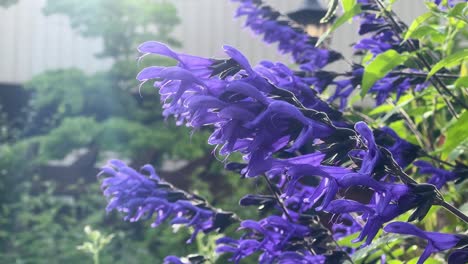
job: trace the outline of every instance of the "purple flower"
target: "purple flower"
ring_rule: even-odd
[[[342,110],[346,107],[348,98],[351,94],[362,81],[362,76],[365,69],[359,66],[355,66],[352,72],[351,71],[351,76],[347,79],[343,79],[334,81],[333,83],[335,86],[335,90],[332,96],[328,98],[328,102],[332,102],[336,100],[340,100],[340,110]]]
[[[165,110],[164,116],[174,115],[180,124],[184,121],[190,126],[197,128],[207,125],[213,125],[216,129],[209,139],[209,143],[223,146],[219,152],[225,156],[234,151],[242,152],[249,165],[242,172],[249,177],[256,176],[270,169],[268,161],[272,154],[282,149],[292,152],[317,139],[326,137],[334,131],[333,127],[305,116],[298,107],[285,100],[272,99],[274,93],[280,93],[289,98],[297,100],[318,111],[332,111],[302,80],[295,77],[285,65],[264,62],[260,67],[252,68],[247,60],[240,52],[229,46],[225,46],[225,51],[231,58],[227,60],[212,60],[190,57],[186,60],[181,59],[182,55],[170,51],[157,44],[157,49],[150,50],[155,53],[180,59],[179,66],[160,68],[151,67],[143,70],[138,76],[138,80],[158,79],[155,85],[159,87]],[[191,66],[204,64],[205,68],[209,62],[213,63],[208,67],[214,71],[210,75],[198,68],[193,75]],[[237,69],[231,75],[220,78],[216,75],[216,71],[224,72],[233,67]],[[192,64],[191,60],[203,62]],[[203,75],[196,75],[201,71]],[[156,45],[152,42],[151,47]]]
[[[168,256],[165,258],[164,259],[164,264],[199,264],[206,263],[207,259],[204,257],[200,255],[191,254],[193,255],[189,255],[183,258],[180,258],[176,256]]]
[[[363,227],[352,221],[349,228],[343,226],[344,232],[361,231],[357,240],[370,244],[384,224],[412,209],[416,209],[409,220],[422,219],[435,201],[440,200],[440,195],[432,185],[401,184],[393,182],[399,174],[392,169],[391,151],[400,166],[411,163],[413,158],[408,157],[407,152],[412,150],[412,145],[398,137],[393,131],[384,130],[375,133],[363,122],[357,122],[354,126],[334,113],[333,109],[319,98],[308,86],[320,83],[316,76],[296,73],[281,63],[263,62],[253,68],[243,54],[228,45],[224,47],[227,59],[213,60],[175,53],[163,45],[153,43],[140,51],[168,56],[177,60],[179,65],[172,67],[150,67],[142,71],[137,78],[141,81],[154,80],[163,101],[166,116],[173,115],[178,121],[194,128],[209,126],[215,128],[208,142],[218,147],[221,154],[241,153],[245,163],[235,168],[246,177],[266,176],[284,204],[278,203],[275,196],[246,196],[241,201],[241,205],[257,205],[267,209],[284,211],[282,216],[271,216],[258,221],[248,220],[242,221],[241,228],[245,233],[240,239],[224,238],[218,241],[218,252],[232,253],[231,260],[238,262],[250,255],[259,253],[259,263],[321,262],[323,258],[311,255],[310,247],[325,252],[319,242],[330,236],[320,228],[304,220],[305,216],[316,213],[314,209],[349,216],[354,211],[366,223]],[[176,191],[172,186],[159,189],[144,181],[147,190],[158,189],[158,203],[167,206],[156,211],[172,219],[171,223],[193,226],[196,233],[219,229],[218,222],[214,217],[220,214],[207,207],[204,203],[187,194],[166,195]],[[117,191],[109,195],[119,200],[113,204],[127,212],[134,211],[141,215],[153,210],[155,203],[148,203],[147,192],[129,193]],[[356,67],[349,79],[335,80],[333,74],[326,82],[333,82],[338,88],[333,98],[340,99],[344,105],[350,92],[361,82],[363,67]],[[355,186],[369,188],[374,191],[371,201],[367,204],[345,199],[335,200],[337,194]],[[255,9],[243,10],[270,20],[275,15],[268,9]],[[267,30],[253,16],[246,20],[260,30]],[[394,88],[389,85],[383,88],[374,87],[373,91],[384,95]],[[268,28],[271,40],[277,40]],[[388,83],[394,84],[398,80],[387,79]],[[177,198],[174,202],[165,196]],[[335,119],[328,119],[328,114],[333,115]],[[381,146],[389,147],[390,152]],[[126,186],[125,191],[132,189]],[[230,218],[224,214],[224,219]]]
[[[286,89],[294,94],[301,102],[305,107],[329,114],[330,118],[335,119],[341,117],[341,113],[333,109],[325,102],[319,99],[316,92],[323,90],[327,86],[332,83],[334,76],[333,74],[321,71],[322,72],[315,72],[313,77],[304,76],[304,74],[295,72],[282,63],[272,63],[267,61],[263,61],[259,65],[255,67],[255,71],[260,74],[274,85],[283,89]],[[316,89],[311,89],[312,85]]]
[[[313,255],[309,252],[300,253],[291,251],[289,252],[285,252],[281,254],[278,258],[278,263],[281,264],[322,264],[326,263],[326,257],[322,255]]]
[[[142,171],[149,173],[149,177],[134,170],[121,161],[117,160],[111,160],[102,170],[98,176],[106,175],[109,176],[103,179],[101,187],[105,196],[109,199],[109,203],[106,209],[108,211],[116,210],[125,213],[125,220],[133,222],[141,219],[146,220],[151,219],[155,214],[155,219],[152,224],[153,228],[171,218],[171,225],[180,224],[192,227],[194,231],[188,243],[192,242],[198,232],[202,231],[206,233],[215,230],[222,230],[233,223],[232,214],[214,210],[206,206],[205,202],[180,190],[175,189],[174,187],[160,179],[152,166],[148,165],[142,166]]]
[[[232,253],[231,261],[238,263],[244,258],[249,256],[256,252],[259,247],[260,243],[256,240],[252,239],[247,239],[237,240],[229,238],[222,238],[215,241],[219,245],[216,250],[217,253]]]
[[[333,233],[333,237],[337,240],[343,238],[360,231],[362,230],[362,226],[348,213],[341,213],[337,220],[333,223],[332,229]]]
[[[438,168],[435,167],[429,163],[425,161],[418,160],[413,164],[419,168],[419,173],[424,174],[431,174],[432,176],[428,181],[428,183],[433,184],[439,189],[443,187],[447,182],[455,180],[461,176],[456,173],[457,172],[453,172]]]
[[[359,34],[364,37],[353,46],[357,53],[361,53],[370,52],[374,57],[382,53],[391,49],[401,53],[409,50],[407,43],[402,44],[398,35],[401,32],[395,32],[394,28],[387,21],[384,16],[377,15],[375,11],[381,9],[375,1],[360,1],[364,6],[362,7],[363,11],[359,16],[360,25]],[[428,84],[423,78],[390,74],[375,83],[368,92],[376,94],[376,101],[377,105],[381,104],[394,93],[396,93],[396,100],[412,86],[416,86],[416,89],[424,89]],[[358,85],[352,85],[353,88],[344,89],[345,85],[341,85],[340,89],[341,97],[348,97],[351,92]],[[411,71],[417,71],[409,69]],[[414,42],[413,40],[408,40]]]
[[[376,138],[377,141],[380,141],[380,145],[385,146],[391,153],[393,157],[397,163],[401,168],[405,168],[414,161],[415,158],[419,156],[420,147],[400,138],[390,127],[385,127],[380,130],[373,131],[378,134]]]
[[[164,264],[189,264],[191,263],[184,262],[178,257],[174,256],[170,255],[172,256],[168,256],[164,258]]]
[[[142,44],[138,47],[138,51],[142,54],[140,58],[141,58],[150,54],[154,54],[168,57],[178,61],[178,66],[185,68],[190,70],[193,75],[200,77],[208,77],[211,72],[209,68],[214,62],[214,60],[175,52],[169,48],[165,44],[155,41],[149,41]],[[145,73],[151,74],[151,71],[156,71],[163,67],[150,67],[140,73],[138,79],[141,81],[145,80],[152,79],[151,75],[146,77],[142,74]]]
[[[354,49],[358,51],[370,51],[374,56],[378,54],[382,53],[390,49],[402,50],[402,46],[399,41],[392,29],[392,27],[388,24],[384,18],[380,17],[373,13],[365,11],[359,15],[360,21],[359,35],[366,35],[366,37],[362,39],[356,44],[355,43]],[[375,3],[370,4],[374,9],[379,7]]]
[[[461,249],[453,251],[450,255],[448,259],[448,264],[455,264],[466,263],[468,259],[468,247],[466,247]]]
[[[367,147],[367,150],[364,155],[362,161],[361,167],[358,172],[361,174],[366,175],[370,177],[374,169],[378,164],[380,157],[380,152],[376,143],[371,129],[363,122],[357,122],[355,125],[355,129],[364,140]]]
[[[320,236],[326,231],[313,224],[303,224],[293,223],[282,217],[276,216],[269,216],[259,221],[246,220],[241,223],[240,231],[244,229],[245,233],[240,240],[227,237],[217,240],[217,252],[222,253],[231,253],[230,260],[238,263],[244,258],[257,252],[261,253],[259,256],[259,263],[324,263],[326,256],[316,255],[311,255],[310,250],[322,243]]]
[[[362,218],[366,223],[356,241],[361,241],[365,239],[364,246],[369,245],[380,229],[382,228],[383,224],[392,220],[398,216],[416,207],[416,209],[409,219],[411,221],[417,219],[421,220],[427,214],[438,194],[434,186],[425,184],[413,185],[409,185],[379,182],[380,190],[377,189],[370,203],[366,205],[352,200],[342,199],[331,201],[324,209],[324,211],[335,214],[351,213],[352,212],[360,213]]]
[[[416,236],[427,240],[427,245],[424,251],[418,261],[418,264],[422,264],[432,253],[443,251],[453,248],[468,245],[468,236],[431,232],[423,231],[415,226],[411,224],[403,222],[393,222],[384,227],[384,231],[391,233],[406,234]]]

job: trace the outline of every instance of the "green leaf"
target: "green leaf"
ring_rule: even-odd
[[[427,79],[428,79],[441,69],[445,67],[448,67],[453,66],[468,58],[468,49],[465,49],[450,55],[437,63],[437,64],[433,66],[432,70],[428,73]]]
[[[388,234],[376,239],[369,245],[356,251],[352,256],[352,258],[354,262],[358,262],[364,258],[368,255],[373,253],[373,251],[381,247],[386,245],[387,249],[391,249],[388,244],[395,241],[404,239],[409,236],[404,235]]]
[[[468,3],[459,3],[453,7],[448,13],[448,16],[451,17],[459,19],[467,23],[468,23],[467,15],[468,11]]]
[[[365,66],[361,88],[361,96],[364,97],[370,88],[374,85],[376,81],[382,78],[394,68],[399,65],[403,64],[410,56],[406,54],[401,54],[392,49],[378,55],[375,59]]]
[[[354,248],[359,246],[363,243],[361,242],[355,242],[357,243],[351,242],[358,237],[359,233],[357,232],[355,233],[354,233],[345,237],[344,237],[337,241],[338,244],[343,247],[349,247]]]
[[[444,263],[440,261],[433,258],[429,258],[425,261],[423,262],[426,264],[441,264]],[[408,264],[416,264],[418,261],[420,257],[415,257],[413,258],[406,263]]]
[[[468,138],[468,111],[464,111],[462,115],[460,116],[458,120],[449,126],[445,133],[446,139],[443,148],[444,153],[448,154],[452,151],[464,141]]]
[[[390,117],[399,111],[413,101],[415,98],[414,96],[410,94],[406,94],[401,97],[397,105],[395,106],[392,105],[386,104],[390,106],[390,108],[387,108],[386,115],[379,120],[380,124],[380,125],[384,125]],[[377,113],[382,112],[379,108],[381,107],[385,109],[384,105],[381,105],[375,109],[376,111],[370,115],[379,114]],[[422,92],[425,93],[425,91]]]
[[[466,15],[468,11],[468,3],[460,3],[456,5],[447,12],[442,10],[441,10],[439,6],[432,2],[426,1],[426,5],[429,10],[439,17],[445,19],[449,18],[453,18],[457,19],[463,23],[468,23],[468,16]]]
[[[419,145],[419,144],[414,134],[408,130],[403,120],[398,120],[400,121],[393,122],[388,125],[388,127],[389,127],[393,130],[402,138],[411,143],[415,145]]]
[[[395,107],[389,104],[383,104],[375,108],[369,112],[369,115],[373,116],[378,115],[383,113],[387,113],[393,109]]]
[[[330,29],[325,32],[319,39],[316,44],[316,46],[319,46],[328,36],[331,33],[358,14],[362,11],[360,5],[356,3],[356,0],[351,0],[353,3],[352,8],[347,11],[341,16],[337,19]],[[351,4],[346,4],[349,5]]]
[[[356,3],[356,0],[341,0],[341,2],[343,9],[344,13],[345,13],[351,10]]]
[[[455,81],[454,85],[455,87],[456,88],[468,88],[468,76],[464,76],[459,78]]]
[[[419,27],[411,34],[411,38],[420,39],[421,39],[425,37],[429,37],[434,41],[438,43],[441,43],[445,41],[446,35],[433,27],[428,25],[424,25]]]
[[[411,25],[405,35],[404,40],[405,41],[412,37],[412,36],[416,29],[418,29],[424,21],[425,21],[433,16],[433,14],[432,12],[428,12],[416,18]]]

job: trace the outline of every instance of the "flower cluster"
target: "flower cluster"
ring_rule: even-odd
[[[303,72],[298,74],[309,86],[313,86],[318,92],[322,92],[329,86],[334,87],[334,91],[328,101],[333,102],[338,99],[341,110],[346,107],[349,96],[358,88],[362,81],[363,67],[356,65],[349,73],[349,77],[339,80],[334,80],[337,76],[331,72],[321,71],[327,65],[341,58],[341,54],[335,51],[314,47],[316,39],[307,35],[301,27],[291,26],[291,22],[271,7],[258,0],[233,0],[241,3],[237,11],[237,16],[246,16],[245,26],[249,27],[255,34],[262,35],[265,42],[270,43],[277,42],[279,50],[283,53],[289,53]],[[358,3],[362,5],[363,12],[359,15],[360,21],[359,35],[366,36],[353,46],[357,53],[365,51],[371,52],[374,56],[391,49],[401,53],[409,50],[396,35],[401,32],[396,32],[390,23],[384,18],[378,16],[379,8],[375,1],[365,0],[359,0]],[[390,74],[384,78],[380,80],[370,89],[371,93],[376,94],[376,101],[377,105],[384,103],[391,94],[396,93],[398,98],[412,87],[419,91],[427,87],[428,83],[423,78],[416,76],[403,76],[396,74]],[[408,71],[417,71],[412,68]]]
[[[382,53],[390,49],[396,50],[400,52],[406,51],[406,46],[402,45],[393,29],[392,25],[383,17],[378,14],[380,9],[376,2],[372,0],[359,0],[358,3],[360,3],[363,11],[359,16],[359,20],[360,24],[358,34],[366,37],[359,41],[354,46],[354,50],[359,51],[370,52],[374,55]]]
[[[291,22],[284,18],[280,13],[269,6],[258,0],[231,0],[240,4],[235,16],[246,16],[245,26],[250,28],[256,34],[263,35],[263,40],[267,43],[278,43],[279,52],[291,54],[294,62],[298,64],[303,71],[310,72],[322,68],[328,64],[341,58],[341,54],[337,52],[325,49],[317,48],[314,46],[317,40],[304,33],[303,29],[297,26],[291,26]]]
[[[164,103],[165,115],[174,115],[177,120],[195,128],[209,125],[215,128],[208,143],[220,146],[219,153],[226,156],[234,152],[242,153],[246,164],[238,164],[237,169],[248,178],[263,175],[274,184],[284,204],[276,204],[276,208],[284,206],[282,216],[265,218],[259,222],[245,221],[240,226],[249,231],[239,240],[229,238],[221,239],[219,252],[232,252],[232,260],[237,261],[256,252],[261,252],[260,261],[267,263],[287,258],[308,260],[311,256],[308,251],[323,253],[315,245],[303,244],[301,250],[296,242],[299,229],[304,236],[321,229],[307,230],[309,226],[300,224],[301,219],[311,211],[322,211],[334,214],[358,214],[365,226],[354,225],[350,230],[360,230],[359,241],[364,240],[368,246],[385,223],[410,210],[416,209],[409,220],[423,219],[433,204],[443,199],[433,185],[401,183],[395,182],[401,172],[393,168],[400,167],[394,160],[391,152],[377,143],[372,130],[363,121],[353,125],[339,117],[335,121],[328,119],[327,112],[333,110],[299,82],[294,83],[294,76],[281,65],[264,62],[258,67],[252,67],[240,52],[229,46],[225,46],[225,51],[229,58],[224,60],[213,60],[180,54],[157,42],[146,42],[138,48],[145,55],[149,53],[171,57],[178,61],[178,65],[173,67],[151,67],[143,70],[137,77],[142,83],[153,78]],[[409,157],[407,152],[416,147],[399,138],[390,129],[379,131],[379,139],[392,138],[392,143],[386,142],[388,148],[393,149],[397,160],[406,165],[413,161],[414,156]],[[366,188],[373,191],[368,205],[352,200],[335,198],[346,194],[346,190],[355,187]],[[269,200],[250,197],[243,204],[256,204]],[[297,249],[293,255],[290,249],[294,245]],[[355,167],[344,166],[351,161]],[[280,242],[282,250],[275,247]],[[336,143],[336,138],[340,138],[342,142]]]
[[[240,230],[247,230],[242,239],[222,238],[217,241],[219,245],[216,252],[223,253],[232,253],[231,260],[237,263],[244,258],[256,252],[262,252],[259,258],[259,263],[324,263],[327,257],[332,258],[337,257],[333,255],[325,256],[316,254],[315,250],[318,244],[322,244],[325,230],[315,225],[309,221],[303,220],[301,224],[293,223],[279,216],[270,216],[259,221],[247,220],[243,221],[240,225]]]
[[[341,109],[347,105],[347,99],[362,82],[364,67],[356,64],[346,78],[338,79],[338,74],[321,69],[341,56],[337,53],[314,47],[314,40],[284,20],[280,14],[258,0],[236,0],[241,3],[236,15],[246,17],[246,25],[258,34],[262,34],[267,43],[277,42],[281,52],[291,54],[301,71],[293,71],[284,64],[265,61],[253,67],[242,53],[230,46],[224,46],[227,59],[209,59],[176,52],[161,43],[153,41],[144,43],[138,48],[143,56],[153,54],[174,59],[178,65],[169,67],[154,66],[143,69],[136,78],[141,82],[153,81],[160,94],[165,117],[173,116],[178,124],[195,128],[210,127],[214,129],[208,140],[224,157],[236,152],[242,155],[243,163],[228,163],[225,168],[237,171],[245,178],[264,178],[272,194],[249,194],[239,201],[242,206],[258,206],[271,213],[261,220],[241,220],[239,230],[243,233],[239,238],[225,237],[218,240],[217,252],[230,254],[230,260],[237,263],[256,253],[260,263],[343,263],[354,250],[338,247],[334,240],[359,232],[355,241],[363,241],[363,246],[369,245],[382,228],[388,232],[414,235],[427,240],[428,244],[420,260],[420,264],[434,252],[457,248],[449,258],[454,261],[466,257],[466,236],[421,231],[408,223],[387,223],[407,212],[411,212],[408,221],[422,220],[434,204],[443,204],[443,198],[438,189],[450,181],[461,181],[465,177],[458,171],[449,172],[418,159],[425,155],[420,148],[402,139],[391,128],[371,129],[365,122],[351,122],[332,106],[317,95],[332,85],[336,88],[328,102],[340,100]],[[160,179],[150,165],[142,168],[150,174],[149,178],[114,159],[101,173],[111,176],[103,180],[104,194],[110,198],[108,210],[116,209],[125,213],[127,220],[134,221],[156,215],[155,226],[171,217],[171,224],[181,224],[194,228],[190,243],[198,232],[221,231],[234,221],[232,214],[213,209],[201,198],[182,192]],[[355,45],[356,50],[369,50],[374,56],[391,49],[404,52],[406,48],[401,45],[392,25],[375,14],[379,9],[374,1],[359,0],[362,7],[360,34],[366,37]],[[399,96],[413,85],[425,86],[423,78],[390,73],[371,87],[379,105],[392,94]],[[407,176],[404,170],[412,165],[419,167],[420,174],[432,174],[428,184],[419,184]],[[170,256],[165,259],[166,263],[190,263],[202,260],[197,256],[187,259]],[[327,227],[316,216],[329,215],[334,221]],[[352,191],[365,190],[366,194],[357,199],[353,199]]]
[[[148,176],[142,174],[127,166],[124,162],[117,160],[111,160],[102,170],[98,176],[104,175],[108,176],[102,182],[102,187],[104,195],[109,198],[109,203],[106,209],[108,212],[114,210],[122,212],[126,215],[124,219],[133,222],[140,220],[148,220],[155,216],[152,227],[156,227],[170,218],[170,225],[183,225],[194,228],[193,235],[187,242],[192,242],[199,231],[207,233],[216,230],[221,231],[234,222],[232,213],[223,212],[209,208],[205,201],[197,196],[193,196],[175,188],[168,183],[160,179],[151,165],[146,165],[142,167],[142,171],[148,173]]]
[[[409,46],[399,37],[400,33],[393,23],[399,23],[399,27],[403,28],[407,27],[401,22],[389,21],[386,17],[379,15],[380,9],[377,3],[371,0],[359,0],[363,11],[359,16],[360,27],[358,33],[364,37],[354,45],[355,52],[360,53],[370,52],[374,56],[378,55],[389,50],[394,50],[401,54],[410,50]],[[376,101],[377,105],[384,103],[392,94],[396,94],[397,102],[401,95],[407,91],[413,86],[417,91],[425,89],[428,85],[425,79],[417,76],[393,74],[388,74],[374,85],[369,91],[376,94]],[[400,70],[405,69],[404,65],[396,68]],[[418,72],[414,69],[406,69],[409,71]],[[416,45],[418,44],[413,40],[408,40]]]

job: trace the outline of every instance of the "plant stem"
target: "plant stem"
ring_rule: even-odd
[[[442,201],[439,205],[443,207],[444,208],[449,211],[460,219],[464,221],[466,223],[468,223],[468,216],[466,215],[462,212],[452,205],[444,201]]]
[[[444,201],[441,194],[439,193],[440,198],[436,199],[434,203],[434,205],[439,205],[449,211],[460,219],[467,223],[468,223],[468,216],[466,215],[462,212],[452,205]],[[394,160],[392,160],[393,164],[392,168],[392,172],[399,176],[402,180],[403,182],[407,183],[418,184],[418,182],[413,179],[400,168]],[[439,191],[436,188],[437,192]]]
[[[287,209],[278,193],[275,189],[275,188],[269,179],[266,175],[263,175],[263,177],[266,181],[271,192],[272,192],[281,208],[283,212],[287,218],[291,223],[295,223],[294,222]],[[318,255],[317,254],[313,248],[307,245],[308,250],[314,255]]]
[[[93,263],[95,264],[99,264],[99,251],[96,250],[93,255]]]
[[[436,157],[434,157],[428,154],[427,152],[423,151],[422,150],[421,156],[426,157],[438,162],[454,168],[457,166],[455,165],[450,163],[442,160]]]
[[[292,218],[288,212],[287,209],[278,193],[275,189],[275,188],[269,179],[266,175],[262,175],[266,181],[271,192],[274,194],[275,198],[282,209],[282,210],[290,222],[294,222]],[[338,249],[343,252],[346,253],[337,242],[333,237],[334,236],[330,235],[329,236]],[[316,252],[312,248],[308,246],[309,251],[316,256]],[[354,264],[354,263],[351,257],[347,254],[346,255],[347,257],[350,262]],[[321,224],[320,221],[318,224],[322,225]]]
[[[416,138],[419,143],[426,151],[431,149],[430,143],[428,141],[419,131],[409,115],[406,112],[403,108],[399,108],[398,111],[403,117],[405,122],[409,129],[413,132],[416,137]],[[388,103],[392,105],[396,108],[396,106],[391,100],[387,100],[387,104]]]
[[[429,73],[427,72],[415,72],[397,71],[392,71],[388,73],[391,75],[402,75],[418,77],[422,77],[426,78],[427,77]],[[440,78],[449,79],[457,79],[461,77],[461,76],[455,74],[435,73],[434,76],[436,76]],[[339,73],[335,72],[333,73],[337,76],[344,76],[348,77],[353,75],[353,73],[348,71],[348,72]]]
[[[428,76],[428,73],[422,72],[414,72],[396,71],[391,71],[390,74],[403,75],[411,76],[426,77]],[[451,79],[456,79],[460,78],[460,76],[455,74],[447,74],[441,73],[437,73],[433,75],[436,76],[440,78]]]
[[[388,153],[387,157],[390,158],[391,167],[388,172],[394,175],[399,176],[403,183],[408,184],[420,184],[403,171],[403,170],[391,156],[391,153],[386,148],[379,146],[380,150]],[[445,208],[453,213],[461,219],[468,222],[468,217],[454,207],[443,201],[443,198],[439,198],[436,204],[440,204]],[[291,218],[277,192],[275,191],[273,186],[267,177],[264,174],[264,177],[268,183],[270,188],[274,194],[279,203],[289,220]],[[300,109],[305,110],[312,110],[306,108],[300,102],[293,94],[289,94],[293,100],[290,102]],[[327,124],[331,126],[336,128],[327,117]],[[309,118],[313,118],[311,116],[305,115]],[[326,123],[323,119],[322,122]]]
[[[278,193],[273,185],[266,175],[263,175],[263,176],[266,181],[271,192],[272,192],[281,208],[283,212],[287,218],[290,222],[294,222],[287,209]],[[313,252],[313,249],[312,250]]]

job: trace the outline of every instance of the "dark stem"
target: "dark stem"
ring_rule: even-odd
[[[283,212],[287,218],[290,222],[294,222],[282,200],[275,188],[271,182],[266,175],[263,175],[263,176],[267,183],[270,190],[274,195]]]
[[[428,73],[417,72],[413,72],[395,71],[391,71],[390,74],[394,74],[410,76],[425,77],[429,76],[428,75]],[[441,73],[437,73],[434,75],[440,78],[451,79],[456,79],[460,78],[460,76],[455,74],[447,74]]]
[[[294,222],[282,200],[275,188],[269,179],[266,175],[263,175],[263,177],[266,181],[271,192],[272,192],[281,208],[283,212],[286,216],[288,220],[292,223],[294,223]],[[317,255],[313,248],[308,245],[307,246],[308,249],[313,255]]]
[[[431,148],[430,144],[427,139],[425,139],[423,135],[419,132],[416,126],[408,114],[401,108],[399,109],[399,113],[403,116],[405,124],[407,125],[409,129],[413,132],[416,137],[417,140],[421,146],[422,147],[423,147],[430,150]],[[392,100],[387,100],[387,102],[395,107],[397,107],[390,101]]]
[[[392,71],[388,74],[393,75],[401,75],[418,77],[422,77],[426,78],[428,75],[428,73],[426,72],[414,72],[396,71]],[[436,76],[440,78],[449,79],[457,79],[461,76],[454,74],[437,73],[433,75]],[[353,73],[351,72],[346,72],[342,73],[334,73],[338,76],[346,76],[348,77],[353,75]]]
[[[403,171],[403,170],[391,156],[391,154],[385,147],[380,147],[381,151],[384,151],[388,153],[387,157],[389,158],[390,163],[391,167],[389,172],[393,174],[399,176],[403,183],[408,184],[420,184]],[[450,205],[450,208],[446,207],[443,205],[448,205],[443,199],[441,195],[438,196],[440,197],[436,203],[443,206],[448,210],[452,212],[457,216],[460,216],[465,222],[468,217],[454,207]],[[285,100],[302,110],[310,110],[316,114],[322,112],[316,112],[315,110],[309,109],[304,106],[300,102],[293,93],[287,92],[289,97],[294,100]],[[268,178],[264,174],[264,177],[267,181],[272,191],[280,204],[288,219],[291,219],[284,205],[281,201],[282,201],[275,190]],[[336,128],[327,116],[326,120],[322,119],[319,121]],[[314,116],[308,115],[305,116],[314,120]],[[273,86],[280,90],[282,90],[275,86]]]
[[[460,219],[467,223],[468,223],[468,216],[466,215],[462,212],[452,205],[444,201],[442,196],[436,187],[437,193],[438,193],[437,198],[434,203],[434,205],[439,205],[449,211]],[[391,159],[392,164],[393,162],[392,168],[392,172],[399,176],[403,182],[407,184],[410,183],[415,184],[419,184],[402,170],[397,164],[395,160]]]
[[[464,221],[466,223],[468,223],[468,216],[466,215],[462,212],[452,205],[444,201],[442,201],[439,205],[443,207],[444,208],[449,211],[460,219]]]
[[[421,156],[426,157],[438,162],[454,168],[457,166],[455,165],[450,163],[442,160],[436,157],[434,157],[430,155],[426,152],[423,149],[421,152]]]
[[[287,209],[277,191],[276,191],[274,186],[266,175],[263,175],[263,177],[266,181],[271,192],[274,194],[275,198],[282,209],[282,210],[290,222],[294,223],[293,219],[292,218],[289,214]],[[338,249],[343,252],[346,253],[341,247],[331,234],[329,236]],[[308,249],[312,254],[317,255],[315,251],[310,247],[308,245]],[[347,254],[346,255],[347,257],[350,262],[354,264],[354,262],[351,257]],[[321,225],[320,221],[319,224]]]

